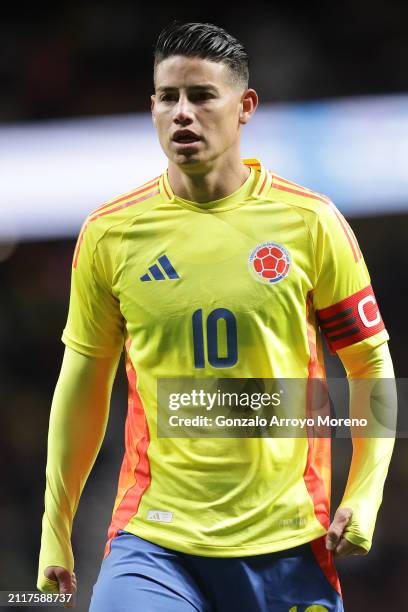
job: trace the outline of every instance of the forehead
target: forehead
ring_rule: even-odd
[[[218,86],[225,85],[228,80],[229,72],[228,66],[223,62],[216,62],[206,59],[176,55],[165,59],[156,66],[155,73],[155,83],[156,89],[161,88],[183,88],[192,87],[206,83]]]

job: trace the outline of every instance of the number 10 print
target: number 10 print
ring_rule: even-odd
[[[210,365],[216,368],[231,367],[237,363],[238,357],[237,328],[236,318],[232,312],[224,308],[217,308],[208,315],[206,322],[207,350],[207,358]],[[195,368],[205,368],[204,332],[203,325],[203,311],[200,309],[195,311],[192,318]],[[219,356],[218,347],[218,323],[219,319],[225,321],[226,329],[226,340],[227,352],[226,356]]]

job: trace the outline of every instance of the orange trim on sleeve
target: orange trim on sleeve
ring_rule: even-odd
[[[347,223],[344,218],[334,206],[330,205],[331,210],[336,216],[344,232],[352,250],[354,259],[356,262],[360,259],[362,255],[357,242],[354,236],[350,234],[350,229]]]
[[[328,205],[331,201],[325,196],[316,193],[310,190],[304,188],[298,187],[293,183],[284,179],[279,178],[273,174],[272,187],[276,189],[288,192],[305,197],[315,199],[323,202]],[[278,183],[283,182],[286,184],[292,186],[285,186]]]
[[[128,207],[137,203],[153,197],[159,193],[159,189],[156,189],[143,196],[133,200],[125,202],[119,205],[112,209],[92,215],[88,219],[84,224],[82,228],[79,236],[77,242],[74,253],[73,263],[73,267],[76,268],[80,251],[82,245],[84,233],[91,222],[95,220],[108,214],[110,214]],[[152,187],[156,187],[155,183]]]
[[[305,197],[318,200],[328,205],[337,218],[348,241],[353,254],[354,260],[357,262],[362,256],[358,243],[353,232],[345,219],[333,204],[329,198],[306,188],[302,187],[295,183],[273,174],[272,181],[272,187],[279,190],[288,192]]]
[[[91,217],[96,213],[110,206],[117,204],[122,201],[127,200],[134,197],[140,193],[142,193],[154,187],[160,177],[156,177],[135,190],[129,193],[118,198],[103,204],[90,214]]]

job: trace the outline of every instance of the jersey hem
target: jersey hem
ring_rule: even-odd
[[[304,544],[320,537],[326,534],[326,530],[324,527],[316,528],[297,536],[276,542],[254,545],[228,546],[207,545],[203,544],[190,542],[185,540],[181,542],[159,534],[150,532],[144,527],[140,530],[132,525],[126,525],[122,529],[132,534],[156,544],[176,551],[199,556],[232,558],[246,556],[252,556],[282,551]]]

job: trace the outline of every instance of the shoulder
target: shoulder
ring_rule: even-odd
[[[93,223],[95,227],[106,229],[113,224],[119,223],[128,219],[132,219],[137,215],[142,213],[149,208],[151,204],[155,202],[159,193],[159,184],[160,176],[159,176],[123,194],[117,196],[105,202],[88,215],[85,222],[89,224]]]
[[[159,195],[159,186],[160,176],[159,176],[127,192],[117,196],[105,202],[88,214],[84,222],[80,231],[75,249],[74,260],[74,268],[76,265],[80,250],[86,246],[87,250],[93,250],[104,236],[113,238],[121,233],[127,223],[132,223],[135,218],[156,204],[160,200]],[[114,232],[115,227],[118,231]]]
[[[362,260],[362,254],[356,237],[348,222],[329,197],[287,180],[282,177],[273,174],[271,192],[283,195],[270,195],[274,199],[284,199],[287,204],[295,209],[303,218],[305,223],[308,227],[315,245],[324,245],[327,237],[333,249],[341,255],[343,263],[348,264]]]
[[[282,177],[271,171],[271,185],[268,194],[269,198],[278,199],[283,201],[290,206],[304,210],[316,215],[327,214],[334,205],[331,199],[326,195],[318,192]]]
[[[343,229],[343,233],[347,234],[351,232],[350,228],[345,218],[330,198],[326,195],[288,180],[272,172],[271,173],[272,178],[270,188],[268,194],[268,198],[276,201],[283,202],[290,208],[295,211],[301,216],[313,235],[317,232],[323,231],[323,233],[337,233],[339,229]]]
[[[271,185],[268,196],[271,200],[282,201],[298,213],[302,218],[309,230],[314,243],[323,241],[327,235],[337,244],[338,248],[346,247],[346,252],[352,253],[355,262],[359,261],[362,256],[357,240],[351,227],[340,211],[329,197],[293,182],[271,172],[272,178]]]

